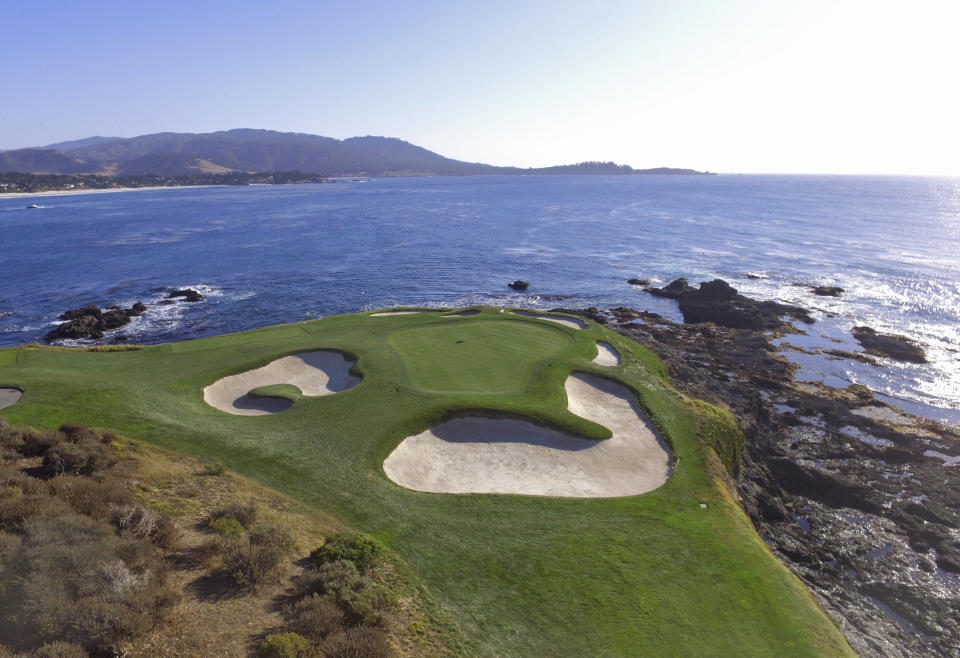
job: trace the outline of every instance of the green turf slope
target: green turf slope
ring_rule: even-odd
[[[429,597],[458,623],[471,644],[464,653],[523,656],[707,655],[714,656],[850,655],[850,648],[798,580],[773,558],[721,484],[719,459],[703,446],[714,446],[728,465],[737,457],[739,436],[726,413],[682,399],[670,386],[661,363],[649,352],[594,324],[584,331],[486,308],[476,315],[456,318],[433,313],[372,318],[358,314],[131,351],[99,352],[27,347],[0,351],[0,383],[25,388],[21,402],[2,411],[13,423],[47,427],[74,420],[214,460],[337,516],[346,526],[374,534],[395,551],[422,584]],[[574,370],[613,376],[631,387],[673,449],[675,469],[668,483],[651,493],[627,498],[583,500],[497,495],[453,495],[418,493],[396,486],[383,475],[381,462],[400,441],[461,408],[479,408],[524,414],[538,421],[603,439],[607,431],[566,411],[563,381]],[[285,354],[321,348],[337,349],[358,358],[354,368],[364,381],[347,391],[320,398],[300,398],[290,410],[270,416],[232,416],[205,405],[201,389],[221,377],[263,365]],[[592,365],[598,338],[615,346],[624,358],[620,367]]]

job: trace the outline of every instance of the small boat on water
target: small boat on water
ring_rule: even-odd
[[[28,209],[38,209],[43,207],[37,204],[31,204],[26,207]]]

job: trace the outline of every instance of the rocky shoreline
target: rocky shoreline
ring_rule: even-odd
[[[62,340],[102,340],[107,332],[122,327],[130,323],[134,318],[142,315],[148,311],[148,306],[139,300],[128,309],[123,309],[118,306],[112,306],[102,309],[95,305],[90,305],[66,311],[58,317],[63,322],[45,335],[44,340],[49,343]],[[203,295],[194,289],[175,289],[158,305],[170,305],[181,299],[187,302],[197,302],[203,300]],[[122,333],[114,336],[111,342],[116,343],[126,342],[127,338]]]
[[[738,416],[747,441],[734,492],[768,546],[811,590],[860,655],[896,656],[929,655],[956,656],[960,635],[960,434],[955,428],[907,414],[874,398],[870,390],[856,384],[844,389],[794,381],[795,366],[778,353],[771,340],[797,330],[786,318],[807,322],[809,315],[797,307],[780,308],[748,299],[722,281],[702,284],[698,291],[682,280],[651,293],[678,299],[686,322],[677,324],[656,314],[620,307],[605,311],[564,309],[606,324],[610,329],[653,350],[664,361],[676,386],[687,394],[722,405]],[[910,340],[894,336],[891,349],[899,356],[918,358],[914,350],[900,351]],[[833,358],[871,358],[859,353],[842,353]],[[871,354],[891,357],[874,343]]]

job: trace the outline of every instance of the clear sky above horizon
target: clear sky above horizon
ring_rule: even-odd
[[[455,159],[503,165],[538,166],[607,159],[636,167],[677,166],[724,172],[960,174],[960,91],[956,82],[960,53],[960,1],[730,1],[552,0],[289,2],[210,1],[120,2],[41,1],[4,4],[0,17],[0,149],[22,148],[97,135],[126,137],[162,131],[203,132],[244,127],[315,133],[340,138],[368,134],[398,137]]]

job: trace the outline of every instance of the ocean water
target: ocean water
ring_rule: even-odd
[[[784,345],[784,352],[802,366],[797,377],[841,386],[860,382],[909,411],[960,425],[960,178],[723,175],[707,177],[616,176],[399,178],[317,185],[193,188],[10,198],[0,197],[0,346],[40,341],[62,311],[84,305],[149,303],[150,311],[119,331],[135,342],[149,343],[205,336],[328,315],[396,305],[509,305],[539,308],[625,305],[680,319],[674,302],[653,297],[625,281],[634,276],[662,284],[682,275],[695,282],[720,276],[748,295],[812,308],[817,323],[780,341],[804,348],[819,345],[860,352],[849,328],[860,324],[913,337],[927,350],[929,365],[885,363],[882,367],[806,355]],[[203,302],[155,306],[175,287],[193,287],[207,295]],[[805,285],[836,284],[847,290],[841,298],[816,297]],[[505,285],[518,278],[532,282],[525,294],[511,291]]]

